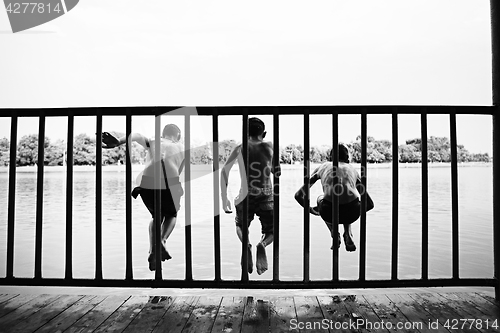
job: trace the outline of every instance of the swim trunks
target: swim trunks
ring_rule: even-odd
[[[256,214],[259,218],[261,223],[261,230],[262,234],[272,234],[274,229],[273,226],[273,197],[272,188],[270,191],[266,189],[252,189],[248,195],[240,202],[238,197],[234,200],[239,204],[235,204],[236,212],[236,216],[235,221],[237,226],[241,227],[243,222],[243,204],[244,200],[248,200],[248,227]],[[256,195],[253,193],[260,193]]]
[[[155,189],[147,188],[140,186],[135,188],[132,192],[132,196],[136,199],[139,194],[145,205],[151,214],[154,219],[155,211],[155,195],[156,191],[161,191],[161,204],[160,211],[162,218],[166,216],[171,216],[176,217],[178,211],[180,207],[180,199],[183,194],[182,184],[178,183],[170,186],[176,188],[175,193],[172,193],[170,188],[164,189]],[[141,185],[145,184],[150,183],[149,177],[142,177]]]
[[[339,204],[339,224],[350,224],[354,222],[359,218],[361,210],[361,204],[358,198],[346,204]],[[331,224],[333,222],[332,213],[332,208],[333,204],[329,201],[318,197],[318,210],[322,218],[327,224]]]

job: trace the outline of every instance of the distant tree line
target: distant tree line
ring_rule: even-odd
[[[74,137],[73,154],[73,165],[96,165],[96,145],[95,138],[85,134],[80,134]],[[38,134],[30,134],[22,137],[19,141],[17,149],[16,166],[30,166],[38,163]],[[377,140],[369,136],[367,140],[367,163],[380,163],[392,161],[392,142],[387,140]],[[428,140],[428,162],[451,162],[450,142],[448,138],[431,136]],[[64,165],[66,158],[66,142],[62,140],[51,141],[47,136],[44,143],[44,165]],[[398,147],[399,162],[406,163],[419,163],[422,159],[421,138],[408,140]],[[302,145],[289,144],[289,145],[279,147],[280,163],[285,164],[291,164],[304,161],[304,151]],[[198,144],[190,150],[191,164],[208,164],[213,162],[213,148],[211,143]],[[110,165],[125,164],[126,158],[125,144],[115,149],[102,149],[102,165]],[[473,154],[468,152],[463,145],[457,145],[458,162],[490,162],[490,156],[486,153]],[[309,158],[312,163],[320,163],[330,160],[331,145],[311,146]],[[219,151],[218,163],[224,163],[228,158],[237,144],[235,140],[224,140],[218,143]],[[356,140],[346,145],[350,151],[351,161],[355,163],[361,163],[361,137],[357,136]],[[146,160],[146,152],[138,143],[132,143],[131,160],[133,164],[143,164]],[[0,142],[0,167],[9,165],[10,149],[8,138],[2,138]],[[113,132],[114,136],[123,136],[123,133]]]
[[[393,160],[392,147],[392,142],[388,140],[375,140],[373,137],[367,136],[367,163],[377,163],[390,162]],[[431,136],[427,141],[427,156],[428,162],[451,162],[451,145],[449,139],[445,137],[437,137]],[[420,163],[422,160],[422,147],[420,138],[406,140],[406,143],[398,146],[398,161],[402,163]],[[284,164],[289,164],[303,161],[304,157],[303,146],[291,144],[284,147],[280,147],[280,161]],[[463,145],[457,145],[457,156],[458,162],[488,162],[491,160],[488,153],[469,153]],[[309,158],[312,163],[320,163],[331,160],[331,145],[311,146]],[[345,144],[348,148],[352,163],[361,163],[361,136],[358,136],[355,141]]]

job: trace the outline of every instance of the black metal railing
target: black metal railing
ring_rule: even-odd
[[[95,279],[73,279],[72,203],[73,199],[73,141],[75,116],[96,116],[96,143],[100,142],[103,116],[121,115],[126,117],[126,135],[131,134],[132,116],[164,114],[177,108],[81,108],[59,109],[4,109],[0,115],[11,119],[8,205],[6,277],[0,279],[0,284],[7,285],[88,286],[228,288],[331,288],[407,287],[464,286],[498,286],[498,276],[478,278],[461,278],[459,274],[459,227],[456,116],[462,114],[479,114],[492,116],[494,137],[498,137],[498,123],[493,106],[342,106],[334,107],[202,107],[196,109],[197,115],[212,117],[213,141],[218,143],[219,119],[227,115],[241,115],[245,125],[250,115],[273,115],[274,146],[279,148],[280,115],[302,115],[304,120],[304,184],[309,185],[310,115],[332,115],[333,136],[331,144],[335,147],[338,143],[338,114],[359,114],[361,118],[361,179],[363,186],[367,187],[367,116],[373,114],[388,114],[392,116],[393,165],[392,172],[392,204],[391,277],[385,280],[366,280],[366,209],[362,209],[360,220],[359,272],[357,280],[339,280],[338,250],[332,251],[333,272],[330,280],[311,280],[310,275],[310,219],[308,203],[304,209],[303,279],[295,281],[283,281],[280,277],[280,222],[280,196],[279,177],[274,176],[275,203],[274,207],[275,221],[274,225],[273,278],[268,281],[249,280],[246,262],[242,266],[241,280],[224,280],[221,276],[221,241],[219,207],[219,175],[217,161],[213,166],[214,221],[214,280],[193,280],[191,225],[191,186],[189,182],[185,182],[185,278],[179,280],[163,279],[160,258],[158,258],[154,279],[134,279],[132,260],[132,205],[130,196],[126,196],[125,210],[126,238],[126,267],[124,279],[104,279],[102,270],[102,147],[96,144],[95,215]],[[64,278],[43,278],[42,273],[42,262],[44,170],[43,162],[37,165],[37,190],[35,236],[35,269],[33,278],[14,277],[14,248],[16,176],[16,147],[19,117],[39,117],[38,160],[43,160],[44,154],[45,122],[47,117],[58,116],[68,116],[66,187],[66,226],[65,273]],[[422,224],[421,275],[419,279],[398,279],[399,222],[398,217],[398,118],[400,114],[421,114],[422,170]],[[451,154],[452,249],[452,278],[429,279],[429,264],[428,237],[429,231],[428,206],[427,117],[431,114],[449,114],[450,124]],[[127,144],[126,175],[126,192],[131,193],[131,159]],[[499,257],[498,235],[494,232],[494,255],[496,264]],[[498,141],[493,143],[493,168],[497,169]],[[190,133],[191,115],[186,113],[184,133]],[[248,245],[247,226],[244,222],[242,250]],[[242,126],[243,153],[246,149],[247,126]],[[160,122],[157,116],[155,126],[156,143],[159,144]],[[333,235],[338,234],[338,215],[334,214]],[[186,163],[184,172],[187,180],[191,177],[190,163]],[[494,176],[494,194],[498,191],[498,179]],[[185,138],[185,146],[189,148],[191,139],[188,134]],[[493,223],[496,229],[498,224],[498,215],[494,214]],[[334,212],[338,212],[338,199],[334,199]],[[220,155],[216,143],[213,149],[214,156]],[[366,190],[360,202],[366,206]],[[187,148],[185,160],[190,162],[190,152]],[[333,165],[338,166],[338,156],[334,156]],[[337,237],[333,237],[334,249],[337,249]],[[279,162],[279,154],[274,154],[275,162]],[[159,241],[160,230],[158,224],[156,234]],[[158,257],[160,244],[157,240],[157,252]],[[160,175],[158,167],[156,171],[158,179]],[[305,202],[309,202],[309,191]],[[161,150],[155,149],[156,155]]]

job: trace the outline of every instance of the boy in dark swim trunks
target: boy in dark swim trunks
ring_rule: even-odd
[[[174,228],[176,223],[177,212],[180,207],[180,198],[184,194],[179,178],[184,166],[184,146],[179,141],[181,137],[180,129],[174,124],[168,124],[163,129],[160,146],[160,161],[155,162],[155,141],[147,138],[138,133],[132,133],[129,138],[130,143],[134,141],[143,146],[148,152],[146,165],[143,171],[139,175],[136,182],[139,186],[135,187],[131,194],[135,198],[140,195],[145,205],[151,214],[152,218],[149,224],[149,236],[150,244],[148,260],[150,270],[154,271],[156,267],[155,244],[156,244],[154,219],[155,211],[154,199],[156,191],[161,191],[161,205],[160,209],[161,215],[161,260],[164,261],[172,258],[166,249],[166,242]],[[102,132],[102,138],[103,148],[113,148],[127,142],[126,137],[116,138],[107,132]],[[159,163],[161,170],[161,178],[160,182],[154,182],[154,167],[155,163]]]
[[[280,175],[280,166],[273,165],[273,148],[272,143],[263,141],[266,134],[264,123],[258,118],[252,116],[249,120],[248,156],[249,160],[248,164],[249,168],[245,174],[245,163],[244,158],[241,153],[242,146],[238,145],[233,151],[222,169],[220,183],[223,208],[226,213],[231,213],[231,204],[227,196],[227,189],[229,173],[235,162],[238,161],[241,181],[240,193],[235,200],[236,216],[235,220],[237,235],[243,243],[243,233],[242,229],[243,215],[243,201],[248,199],[248,226],[256,214],[260,219],[262,236],[260,241],[257,245],[257,255],[256,268],[259,275],[265,272],[268,268],[267,258],[265,248],[274,241],[273,228],[273,188],[270,173]],[[253,265],[252,258],[251,245],[249,242],[248,255],[248,272],[253,273]]]
[[[358,173],[349,163],[349,156],[348,149],[343,144],[339,144],[339,162],[337,176],[339,181],[336,187],[333,187],[334,173],[332,162],[326,162],[319,166],[312,174],[310,178],[310,187],[318,180],[321,180],[324,194],[318,197],[316,207],[310,207],[310,213],[317,215],[322,217],[331,233],[333,224],[332,212],[333,198],[334,194],[339,197],[339,223],[344,225],[344,232],[343,237],[346,250],[351,252],[357,250],[352,237],[351,224],[359,218],[361,210],[360,197],[360,192],[362,192],[362,185]],[[300,205],[304,207],[305,199],[305,187],[303,186],[295,193],[295,198]],[[372,209],[374,205],[369,196],[367,195],[368,201],[367,210]],[[338,235],[339,241],[338,240],[339,247],[341,241],[339,233]]]

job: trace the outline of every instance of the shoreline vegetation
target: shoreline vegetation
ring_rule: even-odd
[[[492,162],[460,162],[457,167],[488,167],[492,166]],[[126,166],[124,165],[102,165],[102,172],[125,172]],[[97,166],[93,165],[75,165],[73,168],[74,172],[94,172]],[[36,165],[31,166],[20,166],[16,167],[16,172],[21,173],[36,173],[38,169]],[[388,162],[384,163],[379,163],[367,164],[368,168],[382,169],[385,168],[392,168],[392,163]],[[44,172],[64,172],[67,167],[65,166],[44,166]],[[428,163],[428,168],[442,168],[451,167],[451,162],[434,162],[432,163]],[[423,165],[420,163],[398,163],[398,168],[418,168]],[[208,168],[212,169],[212,164],[200,164],[191,166],[192,171],[200,170],[204,170]],[[294,164],[282,165],[282,168],[290,170],[303,168],[303,163],[298,163]],[[132,164],[132,172],[139,172],[143,170],[144,166],[143,164]],[[9,173],[9,166],[0,166],[0,173]],[[350,163],[357,169],[361,168],[360,163]],[[312,167],[321,164],[319,163],[312,163]],[[224,164],[219,164],[219,168],[220,170]]]
[[[74,137],[73,148],[73,166],[93,166],[96,162],[96,138],[85,134],[80,134]],[[393,157],[392,141],[386,140],[377,140],[373,137],[367,136],[366,157],[368,165],[391,164]],[[17,145],[16,167],[33,166],[38,163],[38,134],[30,134],[22,137]],[[451,163],[451,146],[449,138],[430,136],[427,141],[427,159],[430,165],[436,163]],[[45,136],[44,145],[44,166],[65,166],[67,159],[66,143],[62,139],[52,142]],[[422,160],[422,143],[420,138],[408,140],[403,144],[398,145],[398,160],[401,165],[412,164],[420,164]],[[190,149],[190,157],[191,165],[212,165],[214,160],[213,153],[213,142],[199,143],[194,142]],[[304,151],[302,145],[288,144],[275,149],[279,154],[280,165],[293,165],[304,162]],[[115,149],[102,149],[102,162],[103,166],[112,165],[124,165],[126,161],[126,145],[121,145]],[[470,153],[463,145],[457,144],[457,158],[459,163],[476,162],[491,162],[492,160],[488,153]],[[331,160],[331,145],[311,145],[309,153],[309,160],[312,164],[325,162]],[[131,164],[136,165],[143,165],[147,159],[147,152],[138,144],[134,142],[129,147]],[[224,164],[233,150],[239,144],[234,140],[223,140],[218,143],[219,150],[218,163]],[[355,140],[345,144],[349,151],[352,164],[361,163],[361,136],[358,135]],[[10,146],[8,138],[2,138],[0,142],[0,167],[8,166],[10,159]],[[115,136],[120,137],[123,133],[112,132]]]

